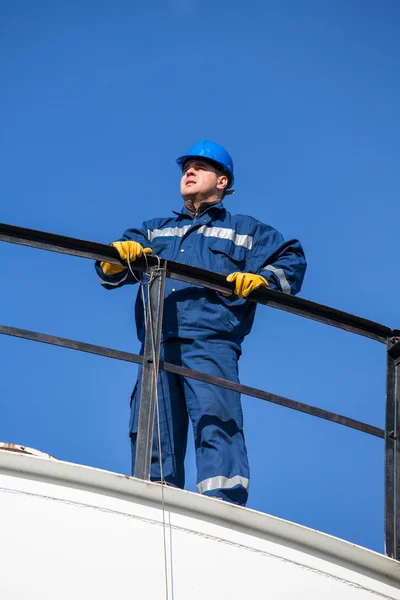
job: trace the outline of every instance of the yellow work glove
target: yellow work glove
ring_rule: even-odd
[[[122,242],[113,242],[111,245],[117,249],[121,260],[127,261],[129,256],[129,261],[132,262],[144,254],[152,254],[152,248],[143,248],[138,242],[132,241],[124,241]],[[100,265],[104,274],[110,276],[119,273],[128,267],[113,264],[106,262],[101,262]]]
[[[235,282],[235,288],[234,293],[240,298],[244,298],[248,296],[251,292],[261,286],[268,287],[268,283],[266,279],[259,275],[248,273],[234,272],[226,277],[228,282]]]

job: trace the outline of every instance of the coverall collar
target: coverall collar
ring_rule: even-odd
[[[224,206],[222,200],[221,202],[210,204],[210,206],[204,209],[200,214],[202,215],[206,213],[212,209],[219,211],[224,211],[226,210]],[[189,216],[193,218],[189,211],[187,210],[185,206],[183,206],[181,210],[182,211],[172,211],[175,215]]]

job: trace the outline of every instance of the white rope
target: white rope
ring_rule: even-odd
[[[165,505],[164,490],[165,483],[163,469],[161,438],[160,416],[158,392],[158,379],[159,365],[155,355],[155,346],[154,331],[152,317],[152,310],[150,298],[150,294],[148,292],[148,310],[150,325],[152,344],[152,354],[154,369],[154,385],[156,401],[157,427],[157,435],[160,470],[161,485],[162,505],[163,535],[165,584],[166,586],[166,599],[168,600],[169,596],[168,579],[167,546],[166,533]],[[160,260],[159,262],[158,269],[160,268]]]
[[[153,383],[155,392],[157,420],[157,438],[160,469],[162,505],[163,546],[165,585],[165,599],[169,600],[168,571],[167,550],[166,529],[165,506],[164,489],[165,483],[163,471],[163,466],[161,440],[160,413],[159,409],[158,386],[159,361],[156,358],[156,347],[154,335],[152,310],[149,289],[158,274],[153,270],[148,282],[144,282],[142,278],[140,279],[136,276],[132,269],[128,249],[127,261],[130,272],[134,279],[140,284],[144,315],[145,329],[147,326],[147,315],[149,316],[149,320],[151,336],[151,351],[154,369],[154,379]],[[160,258],[156,256],[158,263],[156,271],[161,271],[161,263]],[[147,309],[146,306],[144,288],[146,285],[148,287],[147,302]],[[147,255],[143,253],[146,263],[146,273],[148,270]]]

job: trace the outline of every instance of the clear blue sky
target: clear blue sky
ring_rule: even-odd
[[[0,5],[0,81],[1,222],[108,243],[145,219],[166,215],[181,206],[175,157],[201,138],[210,138],[228,147],[235,161],[237,193],[226,202],[230,211],[250,214],[303,242],[309,266],[301,296],[399,328],[399,223],[400,4],[396,1],[253,0],[249,2],[208,0],[98,1],[3,0]],[[380,551],[383,547],[383,441],[244,396],[245,430],[252,471],[249,507],[286,518]],[[32,446],[63,459],[128,474],[130,461],[128,433],[129,398],[137,368],[129,364],[0,336],[1,365],[0,440]],[[385,385],[385,350],[382,345],[265,307],[259,307],[255,329],[245,343],[240,366],[242,382],[384,427]],[[131,351],[138,351],[133,321],[134,287],[108,292],[99,287],[91,261],[0,243],[1,286],[0,319],[2,323]],[[187,460],[188,488],[195,489],[193,448],[190,441]]]

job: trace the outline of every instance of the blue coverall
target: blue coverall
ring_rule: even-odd
[[[243,424],[240,394],[162,371],[160,371],[158,388],[163,466],[163,476],[167,482],[184,488],[184,463],[189,415],[193,425],[197,468],[198,492],[242,505],[246,504],[249,486],[249,469],[243,431]],[[169,217],[145,221],[140,229],[128,229],[120,240],[133,240],[145,247],[151,247],[154,255],[228,275],[236,271],[260,274],[268,280],[269,288],[296,295],[300,290],[306,267],[305,256],[298,240],[285,241],[279,232],[249,216],[229,214],[222,202],[208,208],[197,218],[193,218],[185,208]],[[166,283],[161,352],[161,360],[238,382],[238,364],[243,338],[251,331],[257,304],[233,295],[228,297],[203,287],[167,278]],[[131,399],[130,430],[133,466],[135,457],[141,374],[141,368]],[[97,262],[96,269],[102,285],[107,289],[113,289],[136,282],[128,269],[107,277]],[[144,319],[142,299],[138,293],[135,310],[138,339],[144,343]],[[160,480],[160,469],[156,442],[154,440],[151,473],[152,480]]]

